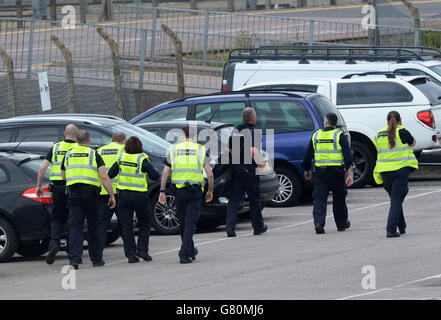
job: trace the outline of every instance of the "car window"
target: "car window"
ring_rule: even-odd
[[[430,75],[423,71],[415,69],[399,69],[394,71],[395,74],[403,76],[425,76],[429,77],[430,80],[438,85],[441,85],[441,82],[436,79]]]
[[[196,111],[195,120],[205,121],[210,120],[213,122],[219,122],[232,124],[236,126],[242,123],[241,115],[243,110],[246,106],[245,102],[229,102],[227,103],[220,103],[200,104],[196,106]]]
[[[15,140],[19,142],[23,141],[30,142],[53,142],[61,140],[62,136],[60,134],[60,128],[56,126],[31,126],[29,127],[19,128],[17,136]]]
[[[334,113],[337,115],[338,121],[338,127],[346,127],[346,125],[342,116],[336,107],[330,100],[323,96],[318,96],[311,99],[311,102],[316,109],[320,116],[321,121],[323,122],[327,113]]]
[[[400,84],[392,82],[379,81],[377,82],[365,82],[343,83],[338,84],[337,89],[337,105],[364,104],[393,103],[410,102],[413,100],[413,96],[405,87]]]
[[[421,78],[423,79],[416,79],[410,82],[412,84],[418,89],[426,96],[429,101],[431,105],[437,105],[441,104],[441,87],[434,83],[425,79],[426,78]]]
[[[34,160],[26,161],[20,164],[20,167],[27,176],[34,180],[36,180],[37,179],[39,170],[43,162],[43,159],[38,159]],[[49,178],[50,170],[46,170],[44,177],[45,180],[49,181]]]
[[[111,136],[107,133],[92,129],[89,127],[84,127],[78,126],[79,129],[84,129],[88,131],[89,132],[91,141],[90,146],[94,148],[103,146],[111,142]]]
[[[136,122],[136,124],[137,124],[160,121],[175,120],[186,120],[187,116],[188,106],[177,106],[175,107],[171,107],[159,110],[151,114]]]
[[[302,103],[295,101],[253,101],[252,104],[257,113],[257,121],[256,128],[259,128],[263,130],[274,129],[274,133],[282,133],[295,132],[310,131],[314,129],[313,119],[307,109]]]
[[[0,130],[0,143],[10,142],[11,137],[13,130],[14,129],[3,129],[5,130]]]
[[[8,182],[9,180],[9,178],[5,168],[1,167],[0,168],[0,184],[3,184]]]

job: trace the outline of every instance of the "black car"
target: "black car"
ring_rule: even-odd
[[[133,125],[117,117],[100,115],[70,114],[56,114],[50,115],[26,116],[0,120],[0,142],[9,143],[24,151],[31,150],[40,154],[46,154],[52,145],[46,147],[41,143],[60,141],[63,137],[63,130],[67,124],[72,123],[81,129],[87,129],[91,136],[92,147],[97,147],[110,143],[112,134],[116,131],[123,131],[127,137],[138,136],[143,143],[144,151],[148,154],[152,164],[158,172],[162,172],[164,159],[171,144],[159,137],[143,129]],[[230,178],[229,171],[225,169],[215,171],[214,199],[210,204],[203,203],[198,227],[211,228],[224,224],[227,203],[223,201],[225,190]],[[179,221],[176,215],[173,195],[169,193],[166,207],[158,203],[160,182],[148,180],[150,198],[153,211],[152,226],[159,234],[175,234],[179,232]],[[243,203],[242,209],[247,210],[247,204]],[[43,148],[41,152],[37,152],[38,145]]]

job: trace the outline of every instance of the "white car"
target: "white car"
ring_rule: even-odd
[[[231,51],[228,61],[224,67],[222,91],[234,91],[244,86],[259,83],[263,81],[276,81],[281,79],[316,78],[340,78],[348,74],[378,71],[385,72],[392,72],[397,75],[414,76],[427,76],[432,82],[441,86],[441,61],[434,58],[441,58],[441,50],[425,47],[376,47],[326,46],[314,47],[291,46],[287,47],[279,46],[247,49],[235,49]]]
[[[256,83],[239,89],[241,91],[255,91],[266,90],[280,91],[301,90],[321,93],[336,105],[344,119],[351,136],[356,175],[359,175],[357,187],[372,183],[372,172],[376,157],[376,151],[372,141],[377,131],[386,125],[386,118],[389,111],[396,110],[401,114],[404,126],[411,132],[417,142],[414,148],[417,154],[423,150],[432,149],[441,147],[438,140],[441,136],[440,129],[440,124],[437,128],[435,120],[439,118],[441,124],[441,87],[430,82],[424,77],[408,77],[404,80],[391,75],[359,76],[354,75],[344,79],[303,79]]]

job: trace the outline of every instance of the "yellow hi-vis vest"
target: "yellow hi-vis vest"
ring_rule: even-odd
[[[126,190],[142,192],[146,192],[148,189],[148,185],[146,177],[146,174],[141,171],[144,159],[149,160],[148,156],[144,153],[134,154],[129,154],[124,151],[118,156],[119,173],[119,177],[117,187],[118,190]]]
[[[315,167],[326,166],[343,166],[344,161],[342,150],[340,144],[340,138],[343,131],[340,129],[326,130],[319,129],[313,134],[312,139],[315,157]]]
[[[99,148],[98,152],[101,156],[102,157],[105,164],[106,170],[107,173],[110,169],[118,159],[119,155],[123,152],[125,146],[115,142],[112,142],[108,144]],[[118,182],[118,176],[114,177],[116,178],[111,179],[113,190],[113,191],[116,195],[116,190]],[[107,190],[103,187],[101,187],[101,190],[100,195],[108,195],[108,194]]]
[[[200,185],[203,189],[204,183],[203,170],[206,152],[205,146],[189,141],[185,141],[172,146],[169,151],[170,155],[172,173],[171,178],[172,183],[176,185],[177,188],[183,188],[186,183]]]
[[[382,172],[395,171],[405,167],[409,167],[418,169],[418,162],[411,147],[407,144],[402,143],[399,133],[401,129],[405,128],[401,126],[397,126],[396,131],[396,140],[395,138],[396,145],[391,149],[389,145],[387,132],[389,127],[385,127],[377,132],[377,134],[373,142],[377,149],[377,158],[376,165],[374,169],[374,179],[377,184],[382,184],[383,180],[381,174]]]
[[[91,185],[99,188],[101,184],[98,171],[96,157],[96,151],[89,147],[83,146],[77,146],[69,151],[66,155],[65,163],[66,185],[69,186],[80,183]]]
[[[49,176],[51,181],[62,181],[63,179],[61,175],[61,166],[68,151],[79,145],[76,143],[67,142],[63,141],[61,141],[53,145],[52,152],[51,165],[50,172]]]

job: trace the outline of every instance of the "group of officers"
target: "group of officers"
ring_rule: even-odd
[[[74,124],[65,127],[65,139],[55,144],[46,157],[39,171],[37,183],[37,196],[41,195],[44,176],[49,167],[54,206],[50,218],[51,238],[46,263],[53,264],[61,245],[60,240],[64,233],[65,223],[69,223],[68,250],[70,265],[77,269],[82,262],[84,221],[87,217],[87,236],[89,256],[94,267],[104,266],[103,254],[109,225],[114,212],[121,227],[125,253],[129,263],[138,263],[140,258],[146,261],[153,260],[149,253],[149,240],[151,225],[151,211],[149,200],[147,176],[154,181],[161,177],[151,164],[148,155],[143,152],[142,142],[135,135],[127,139],[123,132],[115,132],[110,143],[96,150],[90,147],[90,134],[85,130],[79,130]],[[176,209],[179,220],[182,245],[178,254],[180,264],[193,263],[198,253],[193,241],[193,236],[199,216],[205,185],[204,171],[209,182],[204,201],[209,202],[213,199],[213,175],[205,147],[193,141],[195,133],[184,127],[180,142],[171,146],[164,162],[158,201],[165,206],[168,192],[175,192]],[[313,215],[316,234],[325,234],[327,199],[330,190],[333,194],[333,214],[338,231],[344,231],[351,226],[345,201],[348,187],[353,184],[353,167],[349,141],[345,134],[337,125],[338,119],[336,114],[330,113],[325,116],[324,127],[313,134],[303,165],[305,178],[314,182],[314,196]],[[383,184],[390,197],[391,203],[387,225],[387,237],[397,237],[406,232],[406,225],[403,213],[402,204],[408,191],[407,182],[410,171],[418,168],[412,149],[416,141],[402,125],[399,113],[393,110],[387,117],[387,126],[379,131],[374,140],[378,155],[374,174],[375,182]],[[228,148],[231,156],[234,136],[239,136],[240,162],[232,165],[230,197],[227,209],[226,232],[228,237],[236,237],[235,229],[239,204],[245,192],[248,196],[254,235],[265,233],[268,229],[263,220],[260,197],[259,176],[255,169],[266,166],[253,138],[251,145],[244,143],[244,139],[240,132],[245,129],[253,131],[257,122],[255,109],[247,108],[242,112],[243,124],[237,127],[234,135],[230,139]],[[135,240],[133,218],[136,211],[139,230],[137,244]],[[171,187],[167,187],[168,176],[171,172]]]

